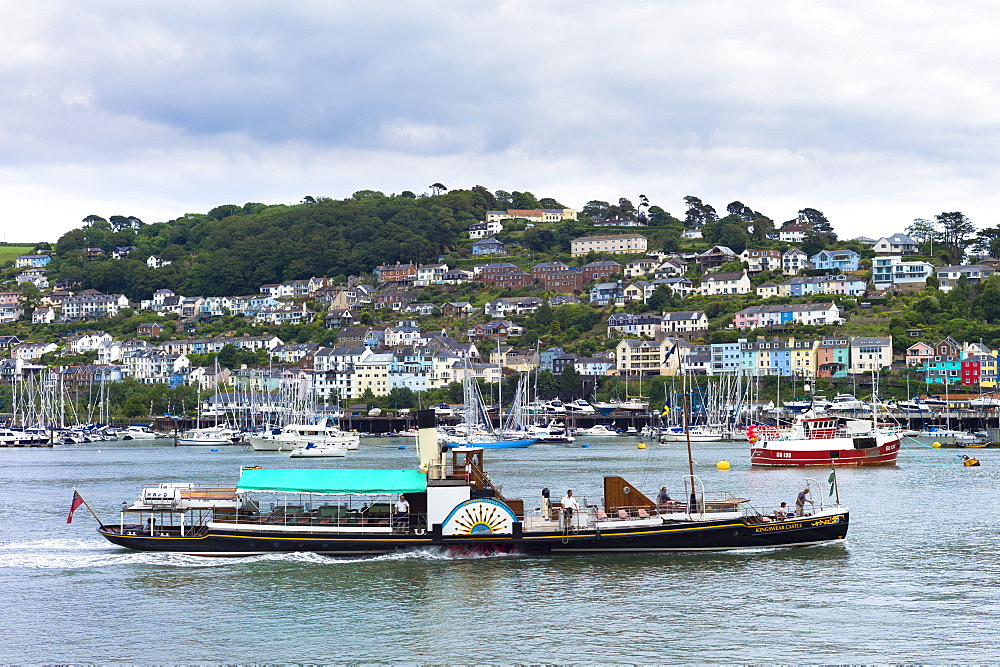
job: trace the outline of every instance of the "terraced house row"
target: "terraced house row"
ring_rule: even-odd
[[[700,374],[757,376],[842,377],[889,368],[893,364],[892,337],[872,337],[826,338],[817,340],[765,338],[741,339],[736,342],[695,345],[678,337],[665,337],[657,340],[623,339],[616,348],[616,373],[628,376],[655,375],[674,375],[687,372]]]

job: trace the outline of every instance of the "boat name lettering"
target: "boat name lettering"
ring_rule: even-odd
[[[765,526],[755,527],[755,533],[768,532],[793,529],[798,529],[803,527],[802,522],[796,522],[794,523],[785,523],[769,525]]]

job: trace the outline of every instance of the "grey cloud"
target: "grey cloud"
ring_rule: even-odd
[[[272,199],[294,201],[309,192],[343,196],[366,186],[391,191],[423,188],[424,173],[451,183],[539,191],[576,204],[643,191],[676,213],[684,194],[699,194],[719,206],[738,198],[781,219],[805,205],[843,213],[845,225],[855,224],[859,211],[895,212],[896,225],[949,208],[989,211],[998,202],[992,187],[997,170],[998,80],[991,27],[1000,11],[987,6],[948,8],[930,3],[693,1],[683,2],[428,3],[214,2],[3,5],[0,18],[10,29],[0,54],[0,167],[26,192],[57,191],[85,202],[154,199],[172,215],[225,201]],[[91,174],[102,170],[130,189],[110,188]],[[53,218],[52,228],[76,223]]]

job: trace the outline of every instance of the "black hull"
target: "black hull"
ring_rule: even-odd
[[[117,526],[100,527],[97,531],[114,544],[139,551],[224,556],[293,552],[310,552],[336,556],[368,556],[422,548],[441,548],[459,551],[535,554],[610,553],[726,550],[803,546],[845,539],[849,523],[848,511],[835,514],[769,523],[749,523],[741,519],[699,522],[672,522],[654,526],[630,527],[563,533],[521,533],[517,529],[510,535],[442,536],[439,529],[426,534],[345,534],[317,530],[291,534],[285,531],[210,529],[200,535],[186,537],[119,534]]]

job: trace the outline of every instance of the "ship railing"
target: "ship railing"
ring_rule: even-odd
[[[829,439],[851,437],[851,432],[844,428],[820,428],[816,429],[813,429],[808,432],[808,439]]]
[[[565,516],[559,503],[552,503],[547,510],[543,508],[536,508],[524,511],[522,519],[522,530],[529,532],[534,532],[558,530],[563,530],[567,527],[564,522]],[[574,512],[569,526],[570,530],[576,531],[595,528],[598,521],[603,521],[600,517],[601,512],[599,506],[587,503],[585,498],[579,509]]]
[[[389,529],[394,533],[403,533],[426,527],[426,515],[417,513],[403,514],[395,512],[393,506],[387,503],[375,503],[362,510],[328,505],[308,508],[298,505],[277,506],[269,512],[249,511],[243,510],[215,511],[214,521],[220,523],[248,524],[263,526],[286,526],[332,528],[345,527],[374,529],[379,532],[384,532]]]
[[[467,465],[454,465],[450,463],[433,463],[428,466],[429,479],[442,480],[458,480],[466,482],[476,488],[493,490],[499,498],[503,499],[501,486],[494,485],[489,475],[479,466],[474,464]]]

